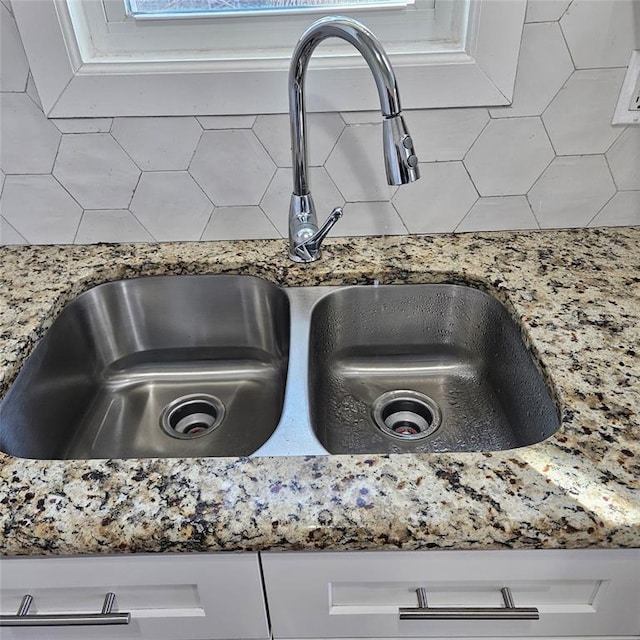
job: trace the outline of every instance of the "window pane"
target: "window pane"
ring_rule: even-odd
[[[334,8],[340,7],[344,9],[353,8],[400,6],[412,5],[414,0],[125,0],[128,12],[134,15],[157,14],[167,14],[176,15],[181,14],[206,13],[215,14],[251,12],[288,11],[319,9],[323,7]]]

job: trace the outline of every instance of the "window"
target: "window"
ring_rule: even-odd
[[[194,115],[287,112],[287,81],[289,59],[297,38],[315,17],[335,12],[324,6],[290,14],[199,16],[186,19],[135,19],[128,14],[123,0],[14,0],[14,11],[45,111],[52,117],[78,117],[132,115]],[[527,0],[415,0],[398,7],[362,5],[343,12],[363,21],[383,42],[398,76],[404,108],[501,105],[510,103]],[[376,109],[377,94],[368,69],[355,48],[332,38],[318,47],[308,79],[308,107],[320,111]],[[274,5],[285,0],[268,0]]]
[[[257,13],[284,13],[293,11],[316,10],[325,7],[332,10],[344,10],[367,7],[382,7],[401,6],[413,3],[413,0],[124,0],[126,8],[128,14],[138,18],[151,17],[159,18],[164,17],[189,17],[195,15],[221,15]]]

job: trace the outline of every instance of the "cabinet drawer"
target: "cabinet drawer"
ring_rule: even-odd
[[[29,613],[35,614],[100,613],[106,593],[111,592],[116,596],[115,612],[131,612],[131,619],[128,625],[92,626],[0,627],[1,640],[101,640],[106,639],[129,640],[187,640],[248,639],[269,638],[269,633],[257,554],[156,554],[120,556],[57,558],[4,558],[0,560],[1,582],[0,610],[3,615],[15,615],[25,593],[34,597]]]
[[[538,551],[449,551],[325,553],[262,553],[263,570],[274,638],[447,638],[586,637],[611,636],[640,637],[640,550],[591,550],[569,551],[542,550]],[[417,607],[416,588],[426,588],[429,607],[504,607],[502,588],[509,587],[516,607],[537,607],[540,620],[399,620],[399,607]]]

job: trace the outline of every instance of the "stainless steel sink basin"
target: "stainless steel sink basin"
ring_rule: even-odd
[[[289,342],[289,303],[282,289],[256,278],[233,276],[176,276],[133,279],[101,285],[79,296],[63,310],[26,364],[1,405],[0,449],[15,456],[35,458],[95,458],[229,456],[249,455],[268,439],[278,423],[283,405]]]
[[[502,450],[529,445],[547,438],[559,428],[558,414],[544,382],[522,340],[521,333],[500,301],[471,287],[448,285],[408,285],[346,288],[327,295],[315,307],[311,322],[309,379],[311,422],[319,440],[330,453],[380,453]]]
[[[101,285],[79,296],[65,308],[33,352],[0,406],[0,450],[15,456],[41,459],[295,455],[401,452],[486,451],[525,446],[543,440],[559,429],[559,417],[549,392],[515,324],[499,301],[473,288],[453,285],[417,285],[281,288],[257,278],[242,276],[168,276],[128,280]]]

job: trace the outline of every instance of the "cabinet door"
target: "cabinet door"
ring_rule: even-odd
[[[551,551],[466,551],[303,553],[262,553],[263,570],[274,638],[448,638],[587,637],[610,636],[640,637],[640,550],[613,550]],[[416,588],[425,587],[430,607],[504,607],[501,588],[509,587],[516,607],[538,607],[540,620],[399,620],[399,607],[417,607]]]
[[[131,612],[131,621],[128,625],[94,626],[1,627],[0,635],[1,640],[100,640],[107,639],[130,640],[218,640],[269,638],[269,634],[258,558],[257,554],[156,554],[146,555],[58,558],[4,558],[0,560],[1,586],[0,610],[3,615],[15,614],[25,593],[34,596],[30,614],[99,613],[106,593],[111,592],[116,596],[115,612]]]

